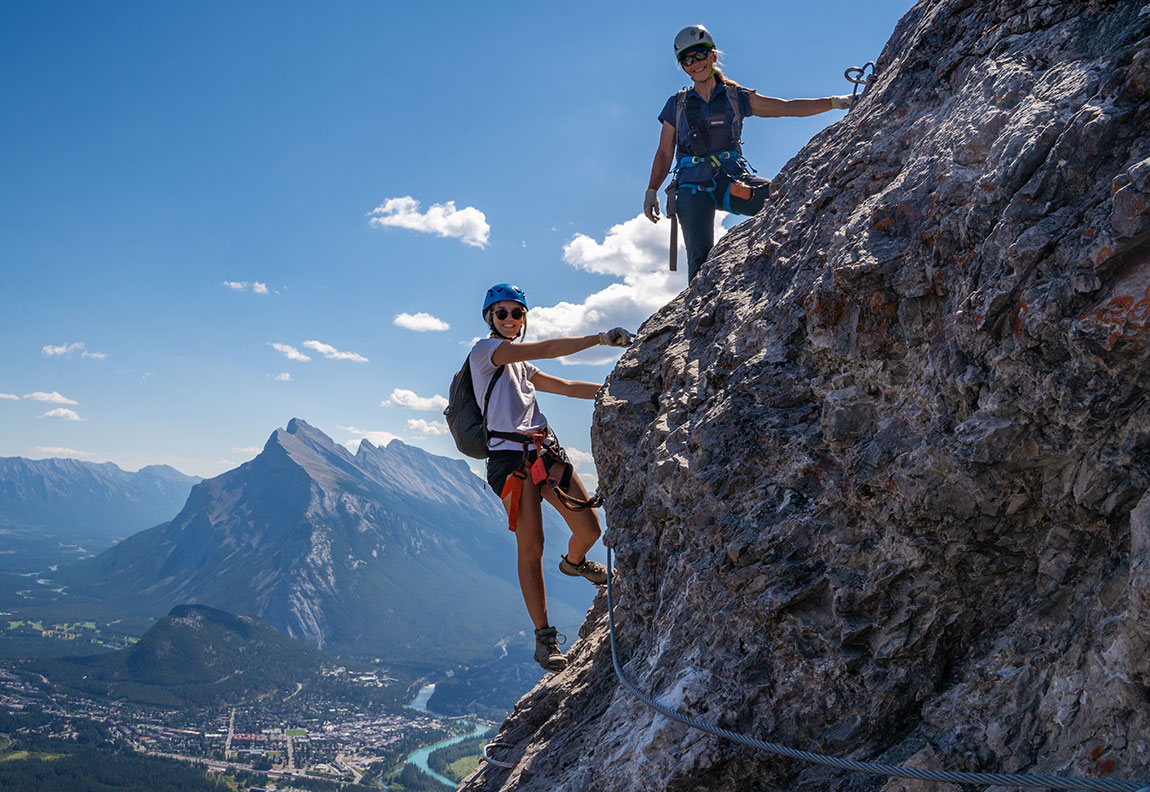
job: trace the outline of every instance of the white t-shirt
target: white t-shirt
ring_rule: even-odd
[[[547,426],[547,420],[540,411],[536,399],[536,389],[530,380],[539,369],[531,363],[525,361],[507,364],[492,392],[487,415],[487,426],[488,430],[529,434],[540,431]],[[481,410],[484,405],[484,398],[492,377],[498,367],[491,360],[492,353],[505,340],[497,338],[486,338],[476,343],[469,356],[473,387]],[[495,438],[490,438],[488,448],[495,450],[521,450],[523,446],[512,441]]]

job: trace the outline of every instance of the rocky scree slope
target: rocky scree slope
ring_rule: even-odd
[[[723,238],[693,286],[649,320],[615,370],[597,408],[593,437],[617,567],[617,614],[625,671],[640,688],[691,715],[761,739],[852,758],[952,769],[1102,776],[1150,781],[1150,402],[1150,6],[1141,2],[943,1],[919,3],[899,22],[879,61],[880,81],[845,119],[816,136],[780,173],[770,205]],[[669,721],[634,699],[614,681],[601,599],[585,624],[570,667],[523,698],[497,738],[520,764],[511,771],[485,764],[463,790],[911,790],[937,786],[836,772],[751,752]]]

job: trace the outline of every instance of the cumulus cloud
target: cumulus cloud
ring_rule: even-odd
[[[278,374],[273,378],[277,381],[291,381],[291,377],[290,373],[283,372]]]
[[[623,223],[610,227],[602,243],[584,234],[577,234],[563,249],[563,259],[574,268],[621,279],[578,303],[568,302],[534,308],[531,312],[530,330],[535,339],[574,335],[587,335],[619,325],[633,331],[647,318],[686,287],[686,256],[681,244],[679,254],[681,269],[671,273],[667,267],[669,229],[666,223],[652,224],[641,214]],[[617,350],[597,349],[573,359],[561,358],[563,364],[608,362],[618,354]],[[715,222],[716,241],[725,231],[721,224],[724,213],[718,211]]]
[[[448,429],[445,422],[441,421],[429,421],[422,419],[409,419],[406,423],[407,428],[412,431],[422,435],[443,435],[448,433]]]
[[[355,436],[353,440],[348,441],[345,445],[355,453],[361,440],[366,439],[374,445],[378,447],[386,446],[391,440],[400,439],[397,435],[384,431],[363,430],[352,426],[339,426],[338,428]]]
[[[396,326],[419,332],[432,331],[445,331],[451,327],[448,323],[424,312],[419,312],[413,315],[406,313],[397,314],[393,322]]]
[[[57,392],[54,391],[50,393],[42,392],[33,392],[24,395],[23,399],[29,399],[47,403],[73,405],[77,405],[78,402],[63,396]]]
[[[302,362],[306,362],[311,360],[310,356],[306,355],[291,345],[273,342],[269,344],[276,350],[280,352],[288,359]]]
[[[324,356],[325,358],[335,360],[345,360],[363,363],[369,362],[367,358],[354,352],[349,352],[341,351],[332,346],[316,340],[306,340],[302,345]]]
[[[46,345],[42,347],[42,353],[48,357],[71,357],[74,352],[80,352],[83,358],[101,360],[105,359],[109,356],[104,353],[87,351],[85,343],[81,342],[74,342],[61,345]]]
[[[57,408],[40,415],[39,417],[65,420],[72,421],[83,421],[75,411],[68,408]]]
[[[249,291],[256,294],[265,295],[270,294],[266,284],[258,281],[251,282],[243,281],[224,281],[223,285],[228,288],[240,292]]]
[[[399,407],[422,411],[441,411],[447,407],[448,400],[439,394],[429,397],[421,397],[411,390],[403,389],[394,389],[387,400],[381,402],[381,406],[388,407]]]
[[[594,459],[592,454],[573,447],[565,447],[571,462],[577,467],[586,467],[594,469]]]
[[[5,393],[0,393],[0,399],[19,400],[20,398],[18,395]]]
[[[90,458],[94,456],[92,453],[63,447],[47,446],[34,446],[32,451],[39,454],[56,457],[81,458]]]
[[[456,238],[468,245],[483,248],[488,243],[490,228],[483,212],[473,207],[457,209],[453,200],[443,204],[433,204],[426,212],[420,213],[420,202],[410,196],[389,198],[371,212],[370,225],[382,227],[399,227],[423,233],[430,233],[447,238]]]

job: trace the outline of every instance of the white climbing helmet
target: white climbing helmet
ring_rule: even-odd
[[[709,31],[703,25],[691,25],[682,29],[676,36],[674,40],[675,56],[677,60],[683,51],[692,47],[700,45],[705,45],[713,49],[715,48],[715,43]]]

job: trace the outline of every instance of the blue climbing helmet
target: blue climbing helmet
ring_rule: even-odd
[[[527,299],[524,292],[518,287],[512,284],[506,283],[500,283],[490,288],[487,292],[484,301],[482,311],[482,315],[486,320],[488,309],[494,304],[501,301],[510,301],[517,302],[522,305],[524,309],[528,309]]]

